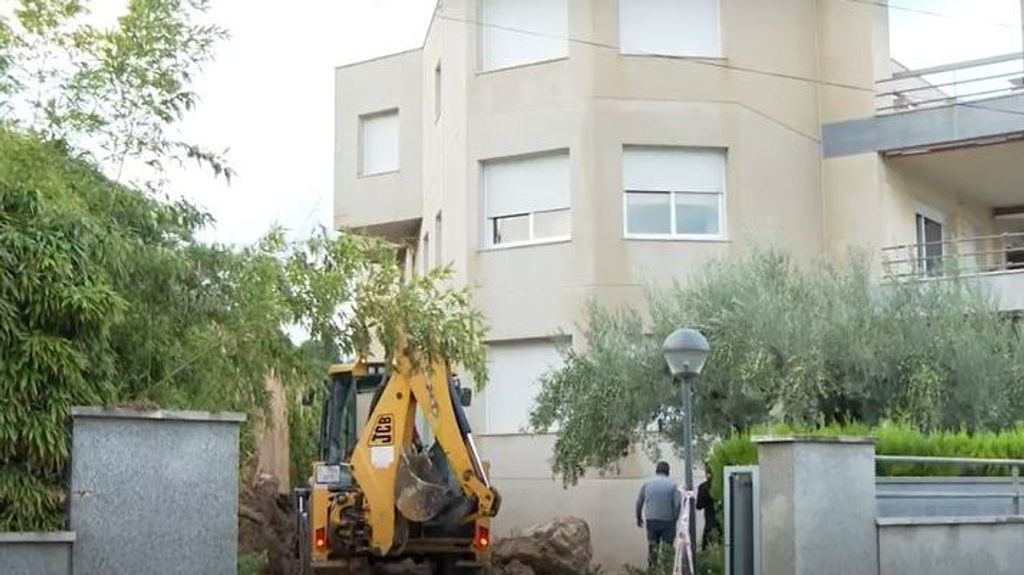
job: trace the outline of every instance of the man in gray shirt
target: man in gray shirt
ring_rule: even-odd
[[[657,564],[661,545],[666,544],[671,549],[674,540],[676,525],[681,509],[681,499],[677,484],[669,478],[670,468],[667,462],[661,461],[656,466],[656,476],[644,484],[638,495],[635,512],[638,528],[646,526],[648,545],[648,558],[649,568]]]

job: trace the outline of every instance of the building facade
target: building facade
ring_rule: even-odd
[[[490,324],[489,361],[491,381],[471,408],[471,421],[506,501],[498,527],[506,531],[562,513],[584,516],[592,525],[597,560],[608,567],[644,561],[644,538],[632,520],[633,497],[652,467],[643,455],[627,457],[614,475],[588,477],[566,491],[547,464],[554,436],[524,432],[538,377],[559,362],[558,345],[584,346],[579,329],[586,302],[642,305],[645,285],[685,278],[706,261],[757,244],[772,243],[803,259],[860,248],[879,253],[879,268],[905,264],[908,273],[940,276],[960,244],[985,245],[974,256],[986,275],[1017,282],[1007,263],[1014,237],[994,234],[1014,231],[1024,198],[1011,157],[1023,144],[968,132],[956,114],[926,142],[913,141],[932,120],[914,114],[941,114],[944,107],[907,103],[908,97],[935,101],[936,88],[925,75],[908,74],[887,90],[895,69],[888,56],[887,11],[877,3],[830,0],[446,0],[438,4],[422,48],[336,69],[335,225],[406,244],[409,272],[451,263],[458,283],[470,286]],[[979,156],[1007,158],[994,173],[972,165]],[[965,185],[981,174],[990,180],[983,191]],[[1024,116],[1015,119],[1015,132],[1024,134]]]

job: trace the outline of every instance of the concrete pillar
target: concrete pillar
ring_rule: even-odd
[[[760,485],[762,554],[762,573],[776,575],[877,575],[878,562],[873,441],[865,439],[769,438],[758,441]]]
[[[73,555],[74,575],[109,575],[118,574],[177,575],[181,574],[236,575],[237,562],[239,427],[246,417],[242,414],[181,411],[139,411],[119,408],[73,407],[69,524],[75,535]]]

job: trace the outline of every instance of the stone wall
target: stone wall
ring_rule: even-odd
[[[72,532],[18,532],[16,533],[0,533],[0,574],[7,575],[72,575],[72,546],[76,535]]]

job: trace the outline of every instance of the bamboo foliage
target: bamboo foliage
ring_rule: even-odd
[[[302,241],[288,241],[282,229],[272,229],[257,244],[239,247],[203,243],[195,234],[213,220],[202,209],[163,192],[159,175],[164,162],[194,158],[224,177],[233,173],[223,159],[191,143],[177,141],[173,127],[196,102],[189,85],[226,31],[199,22],[209,4],[204,0],[130,0],[115,26],[100,29],[87,22],[89,2],[78,0],[21,0],[0,16],[0,211],[0,531],[55,529],[63,524],[64,480],[69,455],[67,418],[73,405],[115,405],[246,412],[251,421],[263,417],[268,401],[263,379],[271,372],[279,375],[293,398],[322,381],[324,364],[293,344],[288,334],[296,326],[337,353],[365,354],[376,340],[390,357],[401,340],[420,357],[442,356],[471,372],[479,386],[486,381],[483,343],[485,326],[467,291],[453,286],[451,268],[440,268],[413,281],[401,275],[397,245],[322,229]],[[158,176],[135,185],[121,181],[122,168],[131,161],[147,164]],[[252,428],[242,429],[243,454],[253,445]]]

